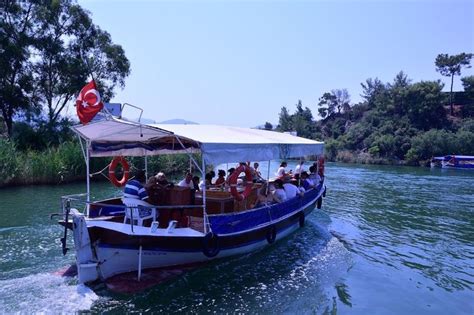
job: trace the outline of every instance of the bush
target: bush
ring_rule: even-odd
[[[14,143],[4,139],[0,138],[0,186],[6,185],[12,181],[16,177],[18,170],[18,161],[16,149]]]
[[[443,130],[432,129],[424,133],[420,134],[412,139],[412,145],[405,158],[411,163],[418,164],[418,162],[427,160],[436,155],[445,155],[455,153],[458,148],[455,140],[456,140],[455,134],[451,132]]]

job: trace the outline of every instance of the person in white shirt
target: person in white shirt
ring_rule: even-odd
[[[191,189],[195,189],[193,181],[193,177],[191,173],[189,172],[188,172],[183,180],[181,180],[178,184],[178,186],[183,187],[187,187]]]
[[[291,183],[286,183],[282,185],[286,194],[287,199],[290,199],[295,197],[298,195],[302,196],[304,193],[304,188],[302,187],[298,187],[294,185]]]
[[[304,170],[304,165],[303,167],[304,161],[302,161],[296,166],[294,174],[296,174],[294,175],[298,174],[300,175]]]
[[[275,189],[273,192],[274,200],[276,200],[278,202],[283,202],[287,200],[287,195],[283,187],[283,182],[281,179],[277,179],[274,183]]]
[[[286,171],[287,163],[286,161],[283,161],[277,171],[275,175],[280,179],[284,179],[289,176],[291,176],[291,171],[287,173]]]

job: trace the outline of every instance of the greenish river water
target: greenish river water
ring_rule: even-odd
[[[115,294],[100,286],[93,289],[77,284],[77,278],[63,278],[57,272],[74,262],[73,252],[62,257],[59,239],[63,230],[48,219],[48,214],[59,210],[59,199],[61,195],[83,192],[85,188],[81,183],[61,186],[35,186],[0,189],[0,313],[63,312],[85,311],[90,312],[232,313],[267,314],[281,313],[298,314],[474,314],[474,172],[432,170],[419,168],[339,165],[328,163],[326,169],[328,193],[321,211],[315,211],[308,219],[306,226],[274,246],[253,254],[217,262],[193,271],[141,293],[132,295]],[[98,198],[116,192],[108,183],[93,184]]]

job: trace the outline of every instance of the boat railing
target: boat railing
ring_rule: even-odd
[[[125,211],[126,209],[137,208],[137,206],[129,206],[121,204],[112,204],[98,201],[87,201],[87,193],[83,193],[79,194],[66,195],[61,197],[62,210],[63,216],[66,216],[66,212],[70,211],[71,208],[75,208],[79,212],[84,214],[88,217],[88,211],[91,205],[98,207],[111,207]],[[156,205],[150,204],[148,205],[139,205],[138,207],[142,209],[174,209],[178,210],[185,209],[195,209],[204,208],[204,205]]]

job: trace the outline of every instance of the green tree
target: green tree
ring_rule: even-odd
[[[474,75],[472,76],[463,77],[462,79],[461,79],[464,90],[472,100],[473,102],[474,100]]]
[[[461,74],[461,67],[470,68],[470,61],[473,56],[473,53],[462,53],[457,55],[439,54],[436,58],[435,63],[436,67],[436,71],[440,72],[444,76],[451,76],[450,99],[450,114],[454,115],[453,101],[452,97],[454,76]]]
[[[279,124],[278,129],[281,131],[289,131],[293,130],[292,119],[292,118],[288,111],[286,107],[285,106],[281,108],[281,111],[279,115]]]
[[[30,2],[8,1],[2,1],[0,4],[0,108],[4,123],[9,137],[12,135],[13,119],[17,113],[31,109],[32,104],[31,100],[33,89],[33,80],[30,48],[33,42],[34,27],[33,22],[34,12],[34,5]]]
[[[422,81],[414,84],[409,87],[406,98],[407,108],[407,114],[412,124],[419,129],[426,130],[433,128],[441,128],[446,125],[447,122],[445,110],[442,104],[443,97],[442,92],[443,84],[439,81]]]
[[[380,104],[385,104],[386,102],[387,88],[383,82],[377,78],[374,79],[368,78],[365,83],[361,83],[361,85],[363,92],[361,95],[367,104],[369,109],[375,108],[377,107],[381,107]]]
[[[297,131],[297,134],[302,137],[309,138],[311,137],[314,131],[313,124],[313,117],[311,111],[308,107],[304,108],[300,99],[296,105],[296,109],[295,113],[291,116],[292,120],[292,125],[294,130]]]
[[[130,72],[130,66],[122,47],[113,43],[109,34],[93,24],[88,12],[69,0],[60,1],[52,1],[37,7],[36,12],[36,22],[40,31],[35,35],[38,39],[36,49],[39,60],[35,65],[35,73],[38,80],[38,95],[46,108],[49,124],[54,125],[65,107],[74,97],[86,82],[89,76],[93,76],[97,83],[103,98],[105,102],[113,96],[113,89],[118,85],[123,88],[125,78]]]
[[[273,130],[273,125],[269,122],[265,122],[264,127],[265,130]]]
[[[408,89],[411,84],[411,81],[406,74],[401,70],[396,76],[392,84],[388,84],[388,87],[390,94],[391,101],[390,102],[392,105],[391,110],[393,108],[394,113],[400,115],[404,115],[406,112],[406,96]]]
[[[336,112],[339,114],[343,111],[348,111],[350,108],[350,96],[347,89],[334,89],[330,93],[326,92],[319,98],[318,108],[319,106],[318,111],[320,115],[323,119],[330,116]]]
[[[324,118],[328,117],[334,113],[336,104],[335,101],[335,96],[330,93],[326,92],[319,98],[318,107],[318,112],[320,116],[324,119]]]

